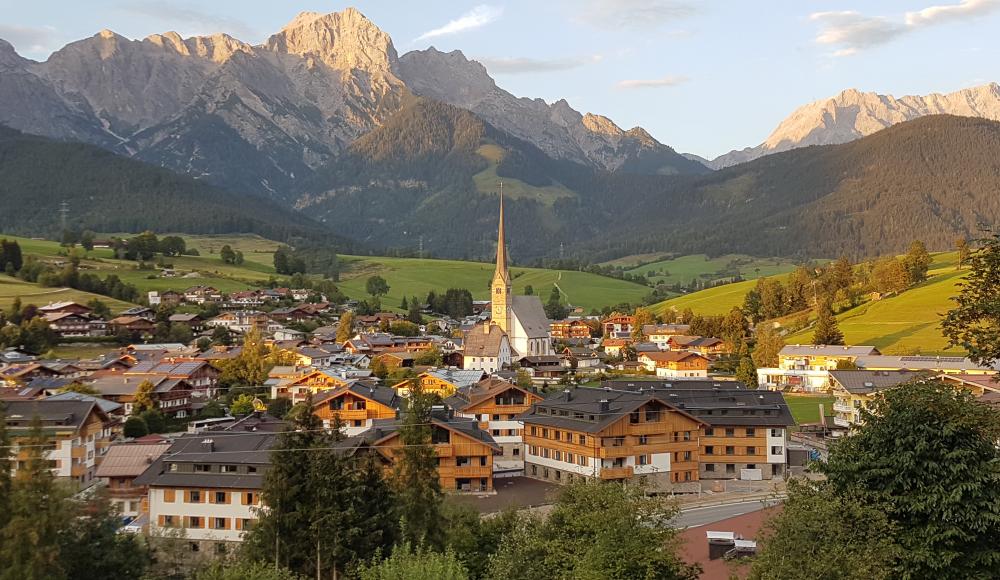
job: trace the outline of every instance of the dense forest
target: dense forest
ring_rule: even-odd
[[[229,192],[167,170],[115,155],[96,146],[61,142],[25,134],[0,126],[0,197],[3,201],[3,210],[0,214],[0,231],[15,234],[57,237],[62,230],[60,208],[63,201],[67,203],[67,227],[79,230],[140,232],[149,229],[190,233],[255,233],[272,239],[285,240],[296,236],[347,244],[331,235],[326,228],[306,217],[261,198]]]

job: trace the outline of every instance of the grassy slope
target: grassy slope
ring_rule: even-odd
[[[957,293],[956,285],[965,273],[955,269],[955,253],[935,254],[927,281],[899,295],[872,302],[868,302],[838,315],[838,322],[848,344],[876,345],[884,354],[961,354],[960,350],[948,348],[946,339],[941,335],[939,324],[941,315],[951,307],[950,298]],[[753,288],[757,282],[747,281],[697,292],[659,303],[652,308],[659,314],[672,307],[681,310],[689,307],[696,313],[707,315],[727,313],[733,306],[741,305],[746,292]],[[812,335],[812,328],[785,337],[786,343],[810,343]]]
[[[491,162],[487,168],[472,176],[478,192],[489,194],[497,192],[499,182],[503,180],[505,197],[512,199],[526,198],[531,199],[536,199],[547,205],[551,205],[557,200],[564,197],[574,197],[576,193],[560,185],[534,186],[520,180],[508,177],[501,178],[496,174],[497,164],[503,159],[505,152],[500,146],[492,144],[484,144],[477,149],[478,154]]]
[[[955,270],[955,253],[936,254],[927,281],[899,295],[868,303],[837,315],[838,322],[848,344],[872,344],[886,354],[962,354],[961,349],[949,349],[946,340],[941,333],[939,325],[941,317],[952,305],[950,298],[958,293],[957,283],[965,276],[965,271]],[[811,329],[786,337],[786,343],[809,342],[811,338]]]
[[[129,303],[94,294],[71,289],[55,288],[47,288],[4,275],[0,273],[0,308],[8,308],[16,297],[20,297],[23,305],[32,304],[42,306],[51,302],[66,301],[73,301],[85,303],[94,298],[98,298],[109,306],[114,313],[127,309],[135,305]]]
[[[731,262],[738,260],[741,276],[748,280],[763,276],[772,276],[789,272],[795,269],[796,265],[786,260],[757,258],[741,255],[727,255],[711,258],[703,254],[697,254],[657,261],[627,270],[632,274],[646,275],[650,270],[657,273],[650,279],[660,283],[673,284],[679,282],[686,285],[695,279],[711,281],[730,276],[723,274]],[[658,272],[667,272],[663,276]]]
[[[756,281],[749,280],[725,285],[696,292],[661,302],[651,307],[654,313],[660,314],[671,308],[681,311],[690,307],[696,314],[709,315],[725,314],[735,306],[741,306],[746,293],[755,287]]]
[[[448,260],[347,256],[342,256],[342,261],[350,268],[338,285],[347,295],[360,298],[365,296],[365,283],[368,277],[377,274],[385,278],[390,287],[390,292],[382,301],[385,306],[396,307],[401,303],[403,296],[424,298],[430,290],[442,291],[452,287],[470,289],[475,299],[488,299],[488,285],[492,277],[494,268],[493,264]],[[525,286],[531,285],[536,293],[546,300],[553,284],[557,283],[569,303],[589,309],[625,302],[638,302],[650,291],[646,286],[582,272],[512,267],[514,294],[523,294]]]

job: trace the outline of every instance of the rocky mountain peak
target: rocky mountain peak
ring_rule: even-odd
[[[303,12],[265,42],[264,47],[270,51],[314,58],[337,70],[344,71],[359,69],[369,72],[396,74],[398,57],[390,37],[356,9],[349,8],[341,12],[336,12],[325,15],[313,12]]]
[[[204,58],[216,63],[223,63],[238,52],[253,54],[253,48],[249,45],[224,33],[219,33],[208,36],[198,36],[184,39],[176,31],[171,31],[161,34],[154,34],[147,37],[145,41],[163,49],[169,50],[181,56]]]
[[[15,47],[8,42],[0,38],[0,66],[7,68],[8,67],[18,67],[23,65],[26,61],[16,51]]]
[[[582,121],[583,125],[591,132],[615,138],[621,138],[625,132],[610,119],[606,117],[588,112],[583,116]]]

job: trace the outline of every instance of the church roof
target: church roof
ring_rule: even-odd
[[[509,281],[508,264],[508,259],[506,250],[504,224],[504,211],[502,189],[502,183],[501,185],[499,219],[496,267],[495,276],[500,275],[505,281]]]
[[[506,333],[496,325],[477,325],[465,334],[465,339],[464,356],[487,357],[498,357],[503,340],[507,337]]]
[[[547,338],[549,330],[549,321],[545,313],[540,298],[536,296],[512,296],[512,304],[514,315],[524,330],[528,338]]]

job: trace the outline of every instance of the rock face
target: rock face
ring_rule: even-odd
[[[607,118],[589,113],[583,116],[562,99],[550,105],[541,99],[519,98],[497,86],[482,64],[468,59],[459,51],[444,53],[433,48],[409,52],[400,58],[401,78],[414,93],[469,110],[499,129],[533,144],[552,157],[569,160],[613,171],[634,167],[638,156],[658,159],[652,173],[698,172],[702,171],[670,148],[658,142],[640,128],[624,131]]]
[[[992,83],[947,94],[933,94],[925,96],[905,96],[898,99],[892,96],[848,89],[832,98],[811,103],[800,108],[780,123],[767,139],[758,146],[730,152],[709,162],[709,166],[717,169],[749,161],[768,154],[811,145],[821,145],[845,143],[876,132],[898,123],[933,114],[946,114],[1000,120],[1000,85]]]
[[[482,66],[457,53],[444,54],[432,49],[399,57],[390,37],[356,9],[350,8],[335,14],[302,13],[260,45],[251,45],[224,34],[185,38],[172,31],[133,41],[108,30],[66,46],[41,63],[21,58],[8,43],[0,41],[0,124],[38,135],[92,143],[234,189],[290,200],[297,190],[296,183],[332,161],[347,145],[382,125],[401,108],[407,90],[465,108],[504,131],[533,143],[551,156],[612,170],[670,173],[701,170],[639,129],[623,131],[607,118],[577,113],[564,100],[548,106],[543,100],[519,99],[497,87]]]

